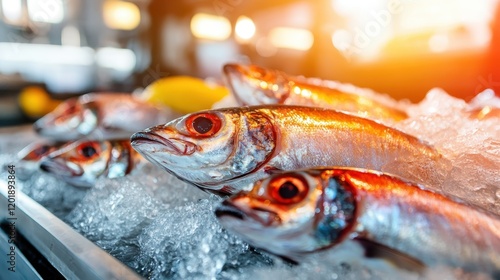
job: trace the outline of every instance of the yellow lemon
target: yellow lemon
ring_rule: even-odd
[[[213,86],[200,79],[187,76],[174,76],[160,79],[149,85],[144,91],[141,98],[149,102],[155,103],[160,105],[169,107],[181,113],[189,113],[206,109],[210,109],[214,103],[220,100],[224,97],[229,94],[228,89],[222,86],[213,85]]]
[[[20,94],[18,101],[21,108],[25,114],[29,117],[33,118],[37,118],[42,116],[48,113],[54,109],[60,102],[56,100],[52,100],[50,96],[43,88],[36,86],[30,86],[23,89]]]

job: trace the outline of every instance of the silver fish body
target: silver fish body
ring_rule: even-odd
[[[52,112],[46,115],[34,123],[34,128],[40,135],[60,140],[76,140],[85,136],[92,139],[117,139],[126,137],[130,137],[132,133],[157,124],[164,123],[178,116],[166,109],[157,107],[144,101],[138,99],[129,94],[97,93],[89,93],[76,98],[69,99],[61,104]]]
[[[353,86],[332,81],[292,76],[282,72],[253,65],[226,64],[224,70],[226,80],[233,94],[241,105],[254,105],[275,104],[309,106],[333,109],[342,111],[390,124],[408,118],[407,113],[395,108],[403,106],[387,96]]]
[[[471,271],[480,271],[494,274],[500,272],[500,221],[497,216],[482,212],[438,194],[392,176],[373,171],[344,168],[324,168],[280,173],[255,183],[251,192],[242,192],[226,200],[216,211],[216,215],[223,226],[240,236],[255,246],[265,249],[273,253],[299,261],[306,254],[332,247],[347,239],[361,239],[380,244],[413,257],[428,266],[449,265]]]
[[[120,140],[98,141],[82,140],[68,143],[57,150],[42,158],[40,164],[40,168],[44,171],[54,176],[59,178],[72,185],[80,187],[90,187],[94,186],[97,179],[101,177],[112,178],[122,177],[128,174],[141,163],[142,158],[136,151],[131,148],[130,143],[128,139]]]
[[[135,134],[131,138],[132,146],[149,160],[161,166],[181,178],[202,188],[229,193],[241,190],[258,179],[265,178],[271,170],[291,170],[319,166],[349,166],[379,170],[438,187],[449,172],[449,162],[430,146],[416,138],[370,120],[331,110],[310,107],[290,106],[267,106],[233,108],[205,111],[187,115],[164,125],[157,126]]]

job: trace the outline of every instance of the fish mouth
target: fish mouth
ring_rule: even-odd
[[[229,201],[225,200],[226,201],[223,201],[221,206],[220,206],[215,210],[215,214],[217,218],[220,218],[224,216],[228,216],[239,220],[245,220],[246,214]]]
[[[43,160],[40,164],[40,169],[45,172],[56,175],[66,177],[75,177],[82,176],[84,172],[81,167],[75,164],[69,164],[63,161],[62,161],[55,159],[49,159],[51,158]]]
[[[153,132],[138,132],[133,134],[131,138],[131,144],[135,150],[147,152],[144,148],[144,146],[148,147],[160,144],[159,145],[163,148],[159,150],[155,149],[154,148],[153,152],[165,152],[170,153],[176,155],[185,156],[190,155],[194,153],[198,150],[198,146],[191,142],[184,140],[176,138],[166,138]]]
[[[244,210],[231,201],[225,200],[220,207],[215,210],[215,214],[217,218],[230,217],[243,221],[248,219],[253,220],[262,226],[269,227],[281,223],[281,219],[280,219],[278,214],[268,209],[257,207],[252,207]]]

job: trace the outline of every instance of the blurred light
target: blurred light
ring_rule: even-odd
[[[237,38],[241,40],[242,41],[246,41],[250,39],[254,36],[256,31],[256,27],[253,21],[249,18],[245,16],[240,16],[237,20],[235,27],[235,31]]]
[[[136,4],[129,2],[114,0],[109,0],[104,2],[103,7],[103,12],[104,22],[106,26],[113,29],[130,30],[137,28],[141,22],[141,12]]]
[[[435,34],[430,38],[428,42],[430,50],[437,53],[446,51],[448,49],[449,45],[449,39],[447,35],[445,34]]]
[[[136,57],[133,51],[129,49],[125,49],[106,47],[107,48],[102,48],[97,51],[96,58],[97,64],[102,67],[114,69],[120,71],[127,72],[131,72],[135,68],[136,64]]]
[[[140,10],[136,4],[129,2],[114,0],[109,0],[104,2],[103,7],[103,16],[104,22],[109,28],[113,29],[128,30],[132,30],[138,27],[140,23],[141,19]]]
[[[314,41],[313,34],[309,30],[296,28],[284,27],[278,27],[271,30],[269,34],[269,37],[271,44],[278,48],[284,48],[304,51],[309,50],[312,46]]]
[[[77,27],[70,25],[64,27],[61,33],[61,43],[62,45],[73,46],[80,46],[80,33]]]
[[[2,3],[2,9],[4,17],[7,23],[16,24],[20,24],[22,23],[23,15],[23,9],[22,0],[3,0]]]
[[[331,0],[332,7],[337,14],[344,16],[356,15],[357,14],[364,13],[367,11],[373,11],[386,1],[382,0],[367,0],[369,1],[363,0]]]
[[[343,52],[348,51],[352,44],[352,36],[349,31],[348,31],[344,29],[337,29],[332,35],[332,42],[335,48],[340,51]]]
[[[256,43],[256,50],[259,55],[263,57],[269,57],[273,56],[277,53],[278,49],[273,45],[271,43],[267,38],[268,37],[261,37],[263,38],[259,38]]]
[[[332,0],[331,3],[332,7],[337,14],[342,15],[346,15],[350,14],[355,7],[353,7],[353,5],[355,2],[356,1],[346,0]]]
[[[92,65],[94,61],[94,52],[92,48],[54,45],[18,43],[4,43],[0,42],[0,61],[15,62],[28,62],[31,64],[40,63],[44,64],[65,65]]]
[[[59,23],[63,21],[64,17],[64,9],[63,0],[27,0],[27,4],[29,17],[32,21],[36,22],[55,23]]]
[[[499,2],[496,0],[473,1],[465,0],[443,0],[439,1],[427,0],[409,2],[403,6],[404,17],[401,17],[398,29],[402,32],[408,33],[413,32],[419,32],[422,30],[435,30],[438,28],[446,28],[450,29],[457,26],[461,26],[473,24],[486,24],[493,19],[495,7]],[[422,20],[424,15],[427,20]]]
[[[217,40],[221,41],[229,38],[231,34],[231,25],[228,19],[224,17],[206,14],[202,13],[197,13],[199,14],[195,14],[191,20],[190,26],[192,34],[196,37],[202,39]]]

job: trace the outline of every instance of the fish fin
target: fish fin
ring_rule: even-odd
[[[209,189],[195,185],[197,187],[201,190],[207,193],[216,195],[217,196],[224,198],[224,199],[229,197],[229,196],[235,192],[230,188],[225,186],[221,189],[219,190],[215,190]]]
[[[422,262],[415,258],[404,253],[381,244],[369,240],[363,239],[355,239],[365,250],[365,257],[369,258],[373,258],[382,259],[393,265],[397,267],[417,274],[422,275],[426,269],[426,266]]]
[[[274,167],[268,166],[263,168],[265,169],[264,170],[266,174],[273,175],[283,173],[284,171],[280,169]]]

